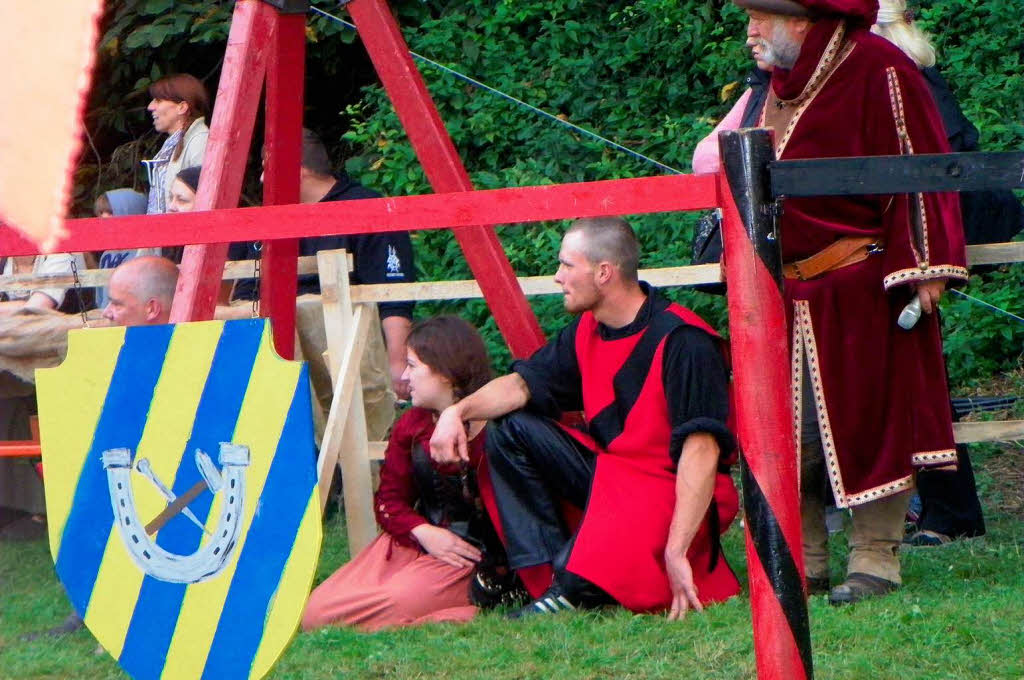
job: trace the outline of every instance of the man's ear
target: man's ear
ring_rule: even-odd
[[[612,263],[605,261],[598,264],[595,271],[595,276],[598,284],[601,285],[607,284],[612,278],[614,273],[614,266]]]
[[[805,37],[815,23],[806,17],[795,17],[791,19],[792,23],[791,25],[795,34],[800,36]]]
[[[147,322],[152,322],[160,318],[163,311],[163,306],[160,301],[155,298],[152,298],[146,302],[145,309],[145,317]]]

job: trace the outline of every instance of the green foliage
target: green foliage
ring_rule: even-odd
[[[728,0],[613,0],[601,3],[572,0],[402,0],[393,2],[411,49],[531,104],[685,172],[694,147],[740,95],[749,60],[744,46],[744,14]],[[230,4],[188,0],[126,0],[109,4],[102,41],[100,67],[88,120],[104,166],[101,174],[87,157],[78,176],[79,199],[90,202],[96,190],[140,182],[138,159],[154,150],[158,140],[144,111],[149,82],[175,70],[193,72],[214,89],[230,20]],[[663,171],[422,63],[426,82],[475,185],[482,189],[654,175]],[[331,151],[354,177],[388,195],[429,193],[430,187],[387,98],[377,81],[353,30],[312,12],[307,20],[307,124],[321,132]],[[934,35],[941,67],[970,119],[979,127],[985,150],[1024,149],[1024,32],[1016,3],[980,3],[969,0],[924,0],[918,11],[920,23]],[[945,305],[951,375],[957,385],[1012,366],[1021,344],[1012,322],[957,299]],[[640,235],[645,256],[642,267],[688,264],[694,212],[630,217]],[[497,228],[514,269],[520,275],[545,275],[553,272],[562,224],[548,223]],[[438,280],[471,276],[452,234],[434,230],[415,234],[421,279]],[[456,311],[483,328],[500,366],[508,355],[484,304],[476,302],[420,305],[419,315]],[[989,275],[967,290],[1020,311],[1018,268],[1003,276]],[[725,329],[723,299],[677,289],[671,294]],[[567,321],[556,298],[531,301],[548,334]],[[314,0],[324,11],[341,14],[333,0]],[[255,172],[250,172],[246,196],[258,196]]]
[[[740,79],[748,68],[742,13],[730,3],[705,0],[642,0],[605,3],[456,0],[435,4],[431,17],[405,28],[412,49],[540,108],[686,172],[692,150],[741,92]],[[420,68],[476,186],[486,188],[607,179],[658,174],[660,170],[425,65]],[[982,132],[984,149],[1000,150],[1024,147],[1021,53],[1024,32],[1011,4],[936,0],[921,10],[921,23],[936,34],[941,66],[963,103],[964,110]],[[372,85],[360,102],[348,109],[352,124],[344,138],[356,150],[347,167],[367,184],[396,195],[430,190],[382,88]],[[956,384],[973,382],[993,371],[1008,369],[1020,354],[1020,337],[1007,319],[956,300],[946,305],[951,373]],[[645,252],[644,267],[688,264],[694,213],[633,216]],[[553,271],[562,224],[538,224],[498,229],[513,266],[519,275],[540,275]],[[418,261],[423,279],[459,278],[470,275],[450,235],[438,232],[417,234]],[[673,291],[672,295],[705,316],[721,330],[727,326],[723,300],[689,291]],[[1009,274],[971,284],[1019,309],[1019,283]],[[459,311],[479,324],[489,317],[479,305],[423,305],[420,312]],[[535,303],[544,327],[549,332],[566,322],[551,300]],[[502,346],[499,336],[487,332],[492,351]],[[975,327],[983,332],[977,343],[970,334]]]
[[[1024,343],[1024,324],[962,297],[951,294],[945,296],[941,308],[943,316],[944,345],[951,384],[967,390],[990,376],[1008,372],[1020,367]],[[964,292],[995,306],[1021,316],[1024,309],[1024,264],[1003,267],[999,271],[973,276]]]
[[[405,29],[411,49],[584,128],[589,129],[682,171],[688,171],[693,148],[731,104],[720,97],[724,87],[737,96],[736,85],[747,67],[740,43],[742,32],[741,12],[731,4],[704,0],[587,3],[564,0],[556,2],[449,2],[420,24]],[[474,88],[426,64],[420,68],[475,185],[480,189],[643,176],[662,173],[658,168],[552,122],[495,95]],[[357,151],[346,166],[365,183],[393,194],[422,193],[430,190],[382,88],[373,86],[359,103],[347,109],[352,124],[344,138]],[[687,264],[694,213],[631,217],[640,235],[645,256],[642,267]],[[543,275],[553,273],[563,224],[546,223],[498,228],[513,267],[519,275]],[[450,234],[434,232],[415,235],[422,278],[447,279],[471,275]],[[557,300],[534,301],[546,332],[566,323]],[[488,314],[474,305],[421,305],[421,314],[457,310],[479,324]],[[723,316],[721,299],[679,292],[690,304],[720,320]],[[490,349],[499,350],[501,338],[488,333]]]

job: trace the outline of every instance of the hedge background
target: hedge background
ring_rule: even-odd
[[[404,0],[393,3],[411,49],[549,112],[688,173],[693,148],[741,94],[749,60],[743,45],[745,17],[737,7],[722,0],[647,0],[595,2],[576,0]],[[84,215],[99,191],[119,186],[145,187],[138,160],[154,153],[159,143],[146,111],[148,84],[165,74],[184,70],[200,77],[215,91],[231,10],[230,2],[212,6],[201,0],[125,0],[108,8],[96,82],[87,119],[91,142],[77,173],[77,206]],[[477,188],[489,188],[654,175],[661,170],[422,64],[425,79]],[[363,183],[391,195],[425,193],[431,189],[353,31],[311,13],[308,26],[306,124],[322,134],[338,164]],[[934,36],[941,68],[981,135],[984,150],[1024,149],[1024,29],[1016,3],[982,3],[975,0],[926,0],[917,9],[919,23]],[[1024,326],[957,298],[944,303],[950,371],[955,393],[1020,364]],[[645,267],[687,264],[694,214],[667,214],[632,218],[643,243]],[[549,275],[554,269],[562,224],[499,227],[508,256],[519,275]],[[470,277],[460,251],[449,233],[434,231],[414,234],[421,279],[434,280]],[[1024,307],[1023,267],[1017,264],[972,278],[969,293],[1019,313]],[[483,302],[420,305],[418,314],[457,311],[482,328],[500,367],[508,356]],[[679,289],[672,294],[725,329],[722,299]],[[556,297],[532,300],[545,331],[552,332],[567,321]],[[252,163],[242,203],[259,203],[256,165]],[[315,0],[314,5],[336,14],[335,1]]]

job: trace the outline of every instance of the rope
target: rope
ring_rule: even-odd
[[[522,107],[540,116],[548,119],[613,148],[668,172],[676,174],[685,174],[680,170],[672,167],[602,136],[595,132],[579,126],[517,98],[415,52],[409,51],[412,57],[475,87],[491,93]],[[353,30],[358,30],[355,25],[336,16],[312,6],[310,10]]]
[[[1024,324],[1024,318],[1002,309],[985,301],[962,292],[956,289],[951,289],[951,293],[958,295],[975,303],[988,308],[994,311],[1009,317],[1023,324]]]

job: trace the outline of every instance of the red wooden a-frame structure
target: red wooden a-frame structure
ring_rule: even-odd
[[[798,506],[796,500],[796,461],[787,396],[788,355],[781,295],[749,239],[751,216],[736,207],[726,175],[668,176],[476,192],[415,65],[386,0],[353,0],[346,5],[436,194],[309,205],[298,205],[305,48],[305,0],[237,0],[210,130],[195,212],[153,216],[69,220],[69,235],[55,247],[60,252],[186,245],[181,275],[172,310],[172,322],[212,319],[229,241],[262,241],[261,313],[272,318],[278,352],[287,359],[293,355],[298,237],[416,229],[452,228],[513,355],[526,356],[541,345],[544,338],[492,227],[481,225],[601,216],[722,208],[730,286],[729,297],[739,435],[746,455],[747,475],[767,501],[758,519],[787,546],[793,579],[803,576]],[[793,581],[781,588],[774,558],[752,541],[748,522],[747,545],[759,677],[798,680],[812,676],[805,603],[793,600]],[[264,207],[243,209],[237,207],[264,79],[266,83],[266,107]],[[38,246],[0,224],[0,253],[10,256],[38,253]]]

